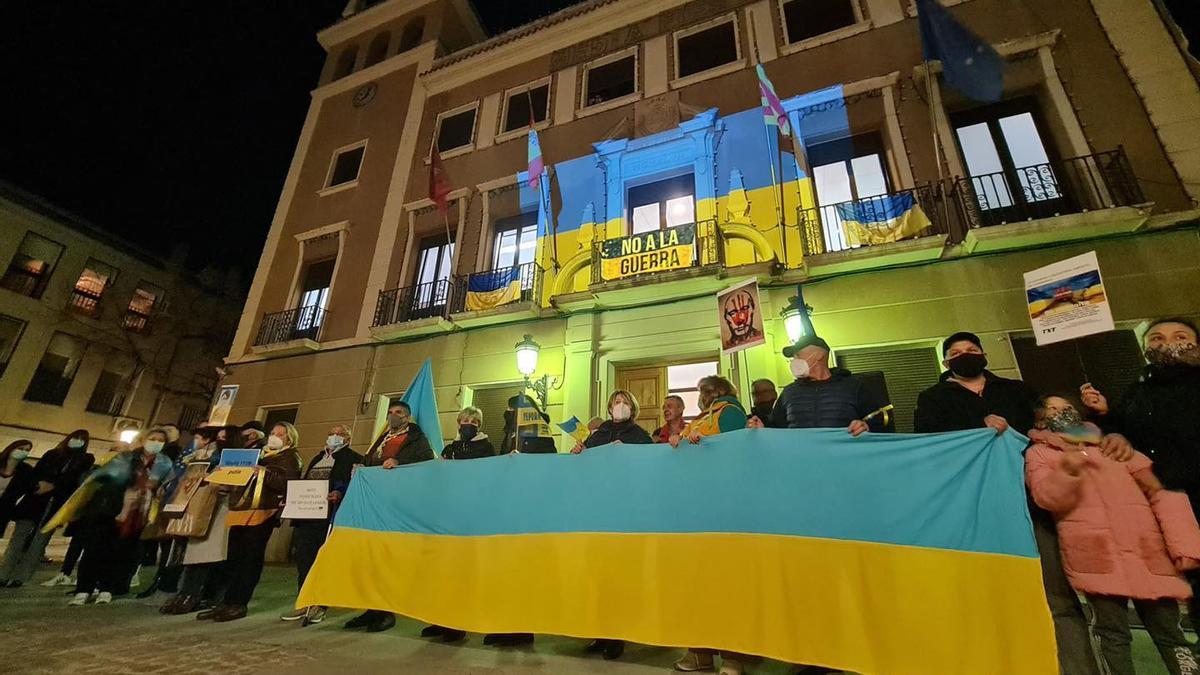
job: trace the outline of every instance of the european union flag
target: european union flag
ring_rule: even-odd
[[[1004,61],[991,46],[960,23],[936,0],[916,0],[925,61],[938,60],[942,62],[946,82],[963,94],[977,101],[992,102],[999,100],[1003,92],[1003,79]]]

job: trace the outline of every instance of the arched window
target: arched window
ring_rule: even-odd
[[[339,79],[353,73],[355,62],[357,58],[358,49],[358,45],[349,45],[341,54],[338,59],[334,73],[333,79]]]
[[[420,44],[423,36],[425,21],[425,17],[416,17],[408,22],[404,28],[400,39],[399,52],[403,52],[412,49]]]
[[[385,31],[375,36],[369,45],[364,63],[364,67],[370,66],[381,62],[386,59],[391,36],[390,32]]]

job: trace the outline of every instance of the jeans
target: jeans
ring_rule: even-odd
[[[267,544],[276,526],[274,519],[258,525],[232,527],[229,534],[228,553],[224,566],[224,571],[227,584],[223,604],[233,606],[244,606],[248,604],[261,577]]]
[[[1196,675],[1200,670],[1179,624],[1180,617],[1177,600],[1134,600],[1133,604],[1160,653],[1170,675]],[[1135,675],[1131,646],[1131,635],[1128,620],[1128,598],[1107,596],[1088,595],[1088,602],[1093,611],[1093,629],[1099,640],[1101,654],[1112,675]]]
[[[1056,527],[1052,517],[1043,510],[1031,505],[1030,509],[1036,542],[1040,556],[1044,588],[1053,621],[1061,675],[1100,675],[1088,630],[1076,592],[1070,585],[1063,569]]]
[[[15,524],[14,530],[3,559],[0,563],[0,580],[22,582],[28,582],[35,572],[41,560],[51,535],[42,533],[36,520],[17,520]]]

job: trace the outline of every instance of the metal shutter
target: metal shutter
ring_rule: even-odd
[[[518,393],[519,385],[507,385],[498,387],[474,389],[472,399],[472,405],[480,409],[483,413],[483,423],[480,431],[487,434],[497,452],[499,452],[503,438],[504,426],[504,412],[507,410],[507,399]],[[453,435],[457,435],[456,428]]]
[[[1039,347],[1033,337],[1013,337],[1011,342],[1023,380],[1041,394],[1059,393],[1077,394],[1080,386],[1089,381],[1113,402],[1122,395],[1126,388],[1139,377],[1144,362],[1137,338],[1132,330],[1117,330]]]
[[[885,347],[838,350],[837,355],[838,365],[855,373],[878,371],[884,372],[890,401],[894,406],[895,431],[908,433],[913,431],[913,420],[917,398],[920,392],[936,383],[940,372],[936,349],[929,347]]]

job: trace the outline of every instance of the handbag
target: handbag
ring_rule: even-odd
[[[212,523],[220,497],[218,487],[210,485],[202,485],[196,491],[188,502],[187,506],[181,517],[170,519],[165,530],[168,535],[192,538],[202,538],[206,536]]]
[[[1185,572],[1200,568],[1200,528],[1190,502],[1185,493],[1160,489],[1150,499],[1150,505],[1162,533],[1168,554],[1178,571]]]

